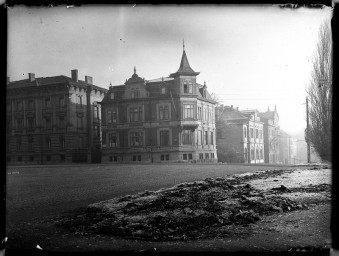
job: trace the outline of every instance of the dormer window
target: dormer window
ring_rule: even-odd
[[[161,94],[165,94],[166,92],[166,88],[164,87],[162,88],[161,89]]]
[[[110,97],[110,99],[115,99],[115,96],[114,92],[111,92]]]

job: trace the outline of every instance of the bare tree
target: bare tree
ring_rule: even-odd
[[[313,66],[310,84],[307,90],[307,93],[309,101],[309,134],[305,136],[306,140],[310,142],[311,145],[323,161],[331,161],[331,150],[332,142],[331,144],[332,120],[332,71],[333,73],[332,64],[332,40],[330,24],[328,22],[322,24],[319,31],[319,39],[313,61]]]

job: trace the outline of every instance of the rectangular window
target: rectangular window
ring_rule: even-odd
[[[28,150],[32,150],[33,148],[33,137],[28,137]]]
[[[22,161],[22,157],[20,155],[18,158],[19,163],[20,162]]]
[[[63,149],[65,148],[65,140],[63,136],[62,135],[59,139],[60,144],[60,148]]]
[[[169,146],[169,131],[160,131],[160,146]]]
[[[138,155],[138,161],[141,161],[141,155]]]
[[[201,120],[202,120],[202,107],[198,107],[198,119]]]
[[[130,108],[130,122],[138,122],[142,121],[142,107],[132,107],[134,108]]]
[[[251,149],[250,152],[250,156],[251,160],[254,160],[254,149]]]
[[[256,130],[256,136],[255,134],[256,138],[259,138],[259,133],[258,129],[254,129]]]
[[[247,129],[248,128],[244,127],[244,138],[247,138]]]
[[[23,128],[23,120],[21,119],[17,119],[17,130],[22,130]]]
[[[94,106],[94,110],[93,108],[94,112],[94,118],[99,119],[100,119],[99,108],[99,106]]]
[[[159,106],[159,119],[162,120],[169,120],[169,107],[167,106]]]
[[[65,155],[63,153],[61,156],[60,154],[60,159],[61,161],[65,161]]]
[[[110,124],[115,123],[117,123],[117,109],[109,109],[111,110],[107,110],[107,120],[109,121],[106,121]]]
[[[59,120],[59,128],[65,128],[65,118],[63,117],[59,117],[58,122]]]
[[[207,145],[208,143],[208,131],[205,131],[204,134],[204,144]]]
[[[21,137],[17,137],[16,142],[17,150],[21,150],[22,140],[21,142]]]
[[[211,159],[214,159],[214,153],[211,153]]]
[[[188,159],[191,160],[192,158],[192,154],[188,154]]]
[[[23,109],[23,105],[22,101],[18,101],[17,104],[17,108],[16,109],[17,111],[21,111]]]
[[[117,136],[117,134],[115,133],[110,133],[109,136],[109,142],[108,140],[109,147],[114,148],[118,147]]]
[[[77,120],[77,129],[81,130],[82,128],[83,130],[83,117],[79,117],[78,115]]]
[[[46,139],[46,145],[49,150],[51,147],[51,140],[48,136]]]
[[[202,131],[198,130],[197,135],[197,143],[198,145],[202,145]]]
[[[35,126],[35,119],[31,118],[29,118],[27,119],[28,125],[28,129],[30,130],[34,130]]]
[[[212,131],[211,133],[210,136],[211,134],[210,140],[210,144],[213,145],[214,137],[214,135]]]
[[[205,159],[209,159],[209,153],[205,153]]]
[[[32,162],[34,161],[34,157],[33,156],[29,156],[29,161]]]
[[[28,109],[33,110],[34,110],[34,104],[35,106],[34,101],[35,100],[29,100],[28,103]]]
[[[203,110],[204,119],[202,120],[207,121],[207,110],[205,107]]]
[[[259,149],[257,147],[256,152],[256,159],[259,160]]]
[[[60,96],[58,100],[58,103],[59,107],[64,107],[65,105],[65,103],[64,96]]]
[[[191,137],[192,133],[191,130],[183,130],[182,133],[182,144],[185,145],[191,145]]]
[[[170,156],[168,153],[166,156],[166,160],[169,160]]]
[[[45,99],[45,106],[46,108],[50,108],[51,106],[51,101],[50,97],[46,98]]]
[[[130,135],[130,145],[133,146],[143,146],[143,132],[131,132]]]
[[[185,82],[184,85],[184,93],[187,93],[192,94],[193,92],[193,87],[192,83],[189,83]]]
[[[203,153],[199,153],[199,159],[203,159]]]
[[[183,154],[183,160],[187,160],[187,154]]]
[[[161,160],[164,160],[165,159],[165,155],[161,155]]]
[[[51,156],[49,154],[47,157],[46,155],[46,160],[49,161],[51,161]]]
[[[51,119],[50,118],[46,118],[45,121],[45,127],[46,129],[50,129],[52,125],[51,123]]]
[[[186,104],[185,106],[184,104],[184,117],[185,119],[194,118],[194,105],[190,104]]]
[[[254,136],[253,132],[253,128],[250,128],[250,138],[253,138],[253,134]]]
[[[114,92],[111,92],[110,97],[110,99],[115,99],[115,96]]]

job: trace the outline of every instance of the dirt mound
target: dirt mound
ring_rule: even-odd
[[[267,191],[261,191],[244,182],[254,179],[278,176],[284,171],[274,170],[230,178],[206,178],[205,180],[188,183],[183,183],[171,188],[157,191],[147,191],[134,195],[130,195],[90,205],[86,209],[82,209],[70,215],[56,218],[55,223],[60,226],[66,227],[76,232],[89,232],[119,237],[148,240],[181,240],[212,237],[224,237],[237,231],[237,227],[244,226],[257,222],[265,215],[290,211],[306,209],[307,205],[296,198],[283,197],[285,193],[297,192],[292,188],[287,188],[285,184]],[[325,184],[318,186],[309,186],[305,188],[299,188],[298,192],[328,191],[330,187]]]

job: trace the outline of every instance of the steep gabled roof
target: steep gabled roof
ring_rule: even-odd
[[[177,72],[170,74],[170,78],[171,77],[179,75],[191,75],[196,76],[200,74],[200,72],[196,72],[190,67],[187,56],[185,50],[183,50],[183,53],[181,61],[180,66]]]

